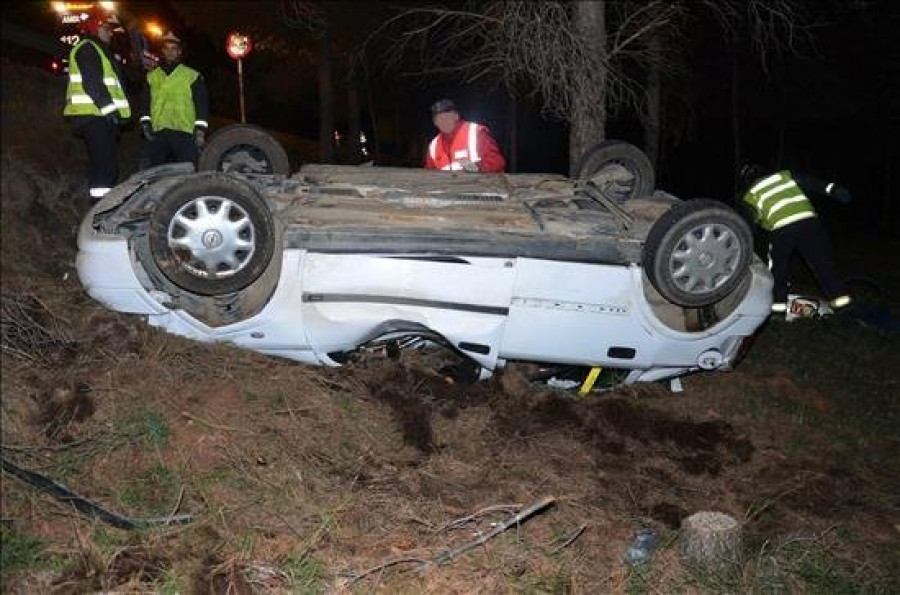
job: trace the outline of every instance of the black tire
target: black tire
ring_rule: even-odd
[[[608,199],[621,203],[630,199],[650,195],[655,187],[655,175],[651,162],[644,152],[627,142],[615,140],[608,140],[595,145],[582,156],[575,170],[579,181],[592,181]]]
[[[749,226],[735,211],[722,203],[706,199],[696,199],[675,204],[653,224],[643,247],[643,265],[650,282],[666,300],[683,307],[698,308],[716,303],[738,287],[748,275],[753,252],[752,235]]]
[[[151,217],[148,241],[152,258],[161,273],[176,286],[196,294],[206,296],[221,295],[238,291],[253,283],[265,270],[272,258],[275,247],[275,225],[270,211],[254,188],[240,180],[222,173],[206,173],[189,177],[165,193]]]
[[[257,174],[273,174],[290,175],[289,159],[282,145],[263,129],[249,124],[234,124],[222,128],[213,133],[199,156],[198,171],[215,171]]]

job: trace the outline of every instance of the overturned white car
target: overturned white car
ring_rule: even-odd
[[[483,378],[509,362],[590,366],[618,370],[623,382],[660,380],[697,370],[729,369],[744,342],[765,320],[771,304],[771,276],[753,253],[749,228],[731,208],[712,200],[681,200],[653,189],[652,173],[642,153],[624,143],[608,142],[599,146],[586,158],[579,181],[557,175],[438,172],[400,168],[306,165],[293,175],[211,171],[195,173],[188,163],[143,170],[111,191],[86,217],[79,231],[78,274],[87,292],[112,310],[145,315],[151,325],[204,341],[222,341],[311,364],[338,365],[359,349],[383,342],[405,345],[412,336],[444,345],[478,365]]]

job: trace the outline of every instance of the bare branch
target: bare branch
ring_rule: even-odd
[[[772,53],[787,52],[794,54],[801,54],[805,46],[810,46],[812,41],[813,19],[798,0],[702,0],[702,4],[731,38],[737,38],[745,34],[751,45],[757,54],[764,70],[766,70]]]
[[[521,509],[523,505],[517,504],[502,504],[498,505],[494,505],[483,508],[467,516],[449,521],[434,531],[439,532],[447,530],[451,530],[460,528],[472,522],[485,515],[497,512],[504,512],[508,513],[517,511]]]
[[[512,527],[518,526],[532,516],[555,504],[556,499],[551,496],[539,500],[502,523],[498,524],[495,528],[471,541],[453,549],[444,551],[419,568],[420,572],[431,566],[444,564],[456,557],[478,546],[483,544]]]
[[[284,21],[288,26],[302,30],[311,32],[315,32],[323,26],[325,22],[325,16],[322,11],[321,7],[314,2],[301,0],[282,0],[279,4],[279,10]]]
[[[564,549],[570,545],[586,530],[587,526],[586,524],[582,524],[561,539],[559,544],[551,550],[549,551],[549,555],[553,555]]]

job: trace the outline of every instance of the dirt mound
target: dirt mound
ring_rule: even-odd
[[[372,368],[363,380],[374,398],[390,406],[405,443],[425,453],[437,452],[444,446],[436,441],[432,420],[434,416],[454,419],[462,409],[478,405],[490,407],[498,436],[510,438],[523,438],[561,430],[571,432],[582,443],[593,447],[599,456],[632,457],[640,461],[654,455],[676,461],[684,473],[717,475],[724,467],[749,462],[754,449],[749,439],[738,434],[731,425],[723,420],[698,421],[649,409],[634,400],[612,397],[579,403],[568,393],[542,390],[537,386],[520,388],[514,397],[506,392],[503,380],[493,383],[458,382],[450,373],[452,365],[441,366],[433,360],[402,365],[398,362],[387,363],[376,370]]]
[[[2,202],[0,206],[3,210],[2,227],[2,256],[0,272],[4,278],[6,288],[23,280],[19,277],[45,276],[58,277],[74,266],[75,240],[73,230],[79,219],[78,183],[72,174],[53,177],[39,170],[33,162],[4,151],[0,163]]]
[[[726,465],[747,462],[753,453],[753,445],[747,438],[738,436],[732,426],[723,420],[695,421],[688,418],[677,418],[667,414],[649,409],[634,401],[613,397],[591,403],[580,404],[572,400],[571,395],[547,392],[526,407],[502,405],[498,412],[500,428],[518,435],[536,434],[561,426],[576,430],[582,440],[593,445],[601,454],[628,455],[643,458],[651,453],[677,461],[685,472],[692,474],[707,473],[715,476]]]

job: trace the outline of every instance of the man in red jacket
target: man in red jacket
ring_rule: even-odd
[[[487,127],[461,119],[455,104],[450,99],[441,99],[431,106],[432,119],[434,124],[440,131],[429,144],[425,164],[426,169],[462,171],[490,173],[501,173],[505,171],[506,162],[496,142],[491,136]]]

